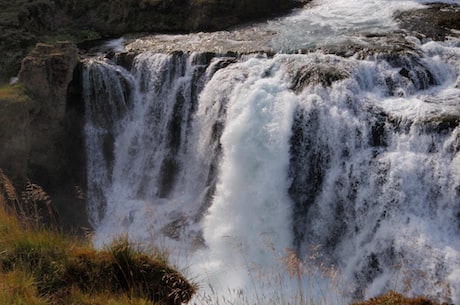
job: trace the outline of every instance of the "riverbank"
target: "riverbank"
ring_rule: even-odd
[[[5,82],[18,73],[21,61],[36,43],[41,42],[49,43],[59,40],[68,40],[78,43],[97,39],[118,37],[128,33],[150,33],[154,32],[169,33],[182,33],[194,31],[210,31],[226,29],[230,27],[247,21],[264,19],[285,13],[292,9],[303,5],[305,0],[298,1],[294,0],[287,1],[277,0],[234,0],[230,1],[214,0],[126,0],[112,1],[108,0],[96,1],[87,0],[81,1],[41,0],[18,0],[12,6],[11,1],[0,0],[0,60],[0,83]]]

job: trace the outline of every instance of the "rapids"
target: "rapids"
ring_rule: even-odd
[[[460,41],[455,35],[442,42],[408,36],[391,17],[396,11],[422,8],[424,1],[318,0],[287,17],[226,32],[150,36],[121,44],[124,40],[115,43],[115,53],[86,59],[83,70],[83,85],[86,108],[86,134],[88,177],[88,209],[95,232],[94,243],[100,247],[121,234],[142,245],[166,248],[172,259],[203,286],[195,303],[268,304],[341,303],[374,296],[392,289],[411,295],[427,295],[444,302],[460,303]]]

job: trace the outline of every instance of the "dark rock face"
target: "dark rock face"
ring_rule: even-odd
[[[32,98],[40,103],[42,113],[46,114],[50,120],[60,121],[64,119],[66,107],[66,94],[68,86],[72,79],[74,70],[78,62],[78,49],[73,43],[67,42],[59,42],[53,45],[39,43],[24,59],[19,74],[19,80],[27,92]]]
[[[83,132],[83,104],[78,71],[79,63],[77,47],[73,43],[59,42],[52,45],[44,44],[39,44],[23,59],[19,77],[19,83],[27,97],[27,102],[10,104],[11,112],[0,111],[1,116],[8,115],[2,122],[2,131],[6,131],[6,135],[1,135],[7,142],[10,148],[2,152],[0,160],[0,167],[5,168],[8,175],[15,178],[19,182],[29,179],[33,182],[41,185],[51,196],[53,203],[60,214],[64,223],[73,224],[86,224],[85,206],[83,202],[77,198],[75,187],[83,189],[86,184],[85,179],[85,170]],[[14,131],[11,135],[8,131]]]
[[[307,85],[312,84],[321,84],[326,87],[327,86],[331,86],[333,82],[348,78],[349,74],[345,69],[341,69],[330,65],[322,64],[315,64],[309,66],[307,65],[295,72],[293,76],[293,80],[292,89],[298,92],[302,91]]]
[[[31,116],[37,111],[37,107],[33,101],[25,94],[20,86],[16,85],[8,88],[9,93],[6,97],[4,93],[0,95],[0,141],[2,149],[0,151],[0,166],[4,171],[13,181],[17,181],[26,176],[27,168],[27,160],[29,156],[31,135],[30,136],[31,120]],[[2,91],[7,90],[4,87]]]
[[[34,100],[37,110],[31,117],[30,134],[30,148],[28,164],[28,177],[42,184],[45,189],[61,166],[62,158],[57,158],[66,141],[66,137],[63,133],[64,122],[66,113],[67,89],[73,77],[73,73],[78,61],[76,45],[69,43],[58,43],[54,45],[39,44],[23,59],[19,77],[19,81],[28,95]]]

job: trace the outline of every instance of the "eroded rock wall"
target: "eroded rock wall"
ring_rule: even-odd
[[[83,128],[84,108],[82,103],[79,76],[79,63],[78,50],[75,44],[68,42],[58,42],[54,44],[39,44],[24,58],[19,75],[19,87],[24,96],[23,101],[7,102],[2,105],[4,109],[0,113],[0,140],[7,145],[0,155],[0,167],[20,185],[28,179],[33,182],[39,184],[50,194],[54,204],[64,223],[73,226],[87,225],[86,219],[84,201],[78,199],[77,189],[85,189],[85,166]]]

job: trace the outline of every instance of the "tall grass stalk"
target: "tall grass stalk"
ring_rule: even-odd
[[[211,274],[207,276],[206,261],[203,265],[202,271],[207,277],[204,281],[208,283],[203,290],[198,292],[196,304],[229,305],[338,305],[347,304],[347,299],[345,285],[334,265],[326,262],[319,254],[318,247],[313,247],[309,251],[310,255],[304,259],[300,258],[294,250],[286,248],[284,253],[278,253],[274,246],[267,242],[267,251],[273,252],[268,256],[274,259],[272,264],[268,263],[264,265],[258,263],[246,253],[244,248],[236,242],[232,244],[242,255],[241,260],[244,266],[226,266],[230,272],[241,272],[242,275],[246,274],[246,287],[223,287]],[[227,270],[222,267],[222,274],[219,278],[225,279]]]

